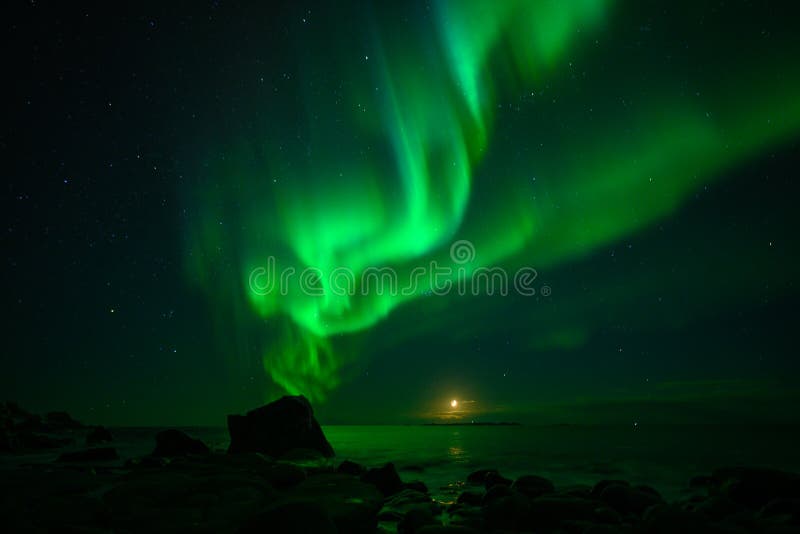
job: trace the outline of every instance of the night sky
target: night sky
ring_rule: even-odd
[[[799,368],[797,350],[800,103],[800,46],[795,9],[786,2],[507,1],[499,2],[293,2],[252,5],[224,2],[102,4],[14,2],[4,17],[2,248],[3,342],[0,393],[34,411],[65,409],[84,421],[119,425],[224,424],[224,414],[244,411],[286,393],[308,395],[323,423],[391,423],[429,421],[520,421],[528,423],[706,423],[797,422]],[[338,268],[359,276],[370,268],[391,269],[403,285],[415,268],[435,263],[454,270],[448,295],[424,281],[411,291],[335,293],[328,276]],[[460,294],[454,289],[481,269],[535,269],[534,295]],[[315,296],[297,285],[265,294],[252,288],[252,273],[272,259],[277,272],[316,268]],[[452,244],[467,241],[469,261],[453,256]]]

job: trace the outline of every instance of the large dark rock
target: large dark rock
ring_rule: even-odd
[[[101,443],[113,441],[113,437],[110,431],[106,428],[102,426],[97,426],[92,429],[87,435],[86,440],[87,445],[92,446]]]
[[[512,485],[512,489],[516,490],[530,498],[535,498],[548,493],[553,493],[555,490],[554,484],[548,479],[534,475],[526,475],[518,478]]]
[[[485,493],[482,498],[482,504],[485,506],[498,499],[514,495],[514,493],[509,486],[502,484],[497,484],[489,488]]]
[[[159,432],[156,436],[156,447],[152,455],[158,457],[166,457],[185,456],[191,454],[197,454],[201,455],[208,454],[210,451],[206,444],[198,439],[192,438],[183,432],[175,429],[169,429]]]
[[[489,471],[486,475],[484,479],[484,484],[486,491],[497,485],[511,486],[513,481],[503,476],[499,472],[493,471]]]
[[[642,527],[642,531],[655,534],[679,532],[689,534],[698,533],[706,533],[710,531],[710,526],[704,516],[694,512],[684,510],[675,505],[663,504],[659,504],[648,509],[644,515]]]
[[[523,494],[512,492],[507,486],[497,485],[487,492],[487,498],[492,491],[506,490],[511,494],[499,497],[491,500],[484,498],[484,515],[485,523],[491,532],[502,530],[525,530],[524,523],[530,508],[529,500]]]
[[[362,477],[363,481],[374,485],[385,496],[393,495],[403,489],[403,484],[395,468],[394,464],[388,463],[379,468],[370,468]]]
[[[420,528],[417,532],[417,534],[477,534],[478,531],[468,527],[451,525],[446,526],[436,525],[430,525]]]
[[[44,422],[47,427],[53,431],[66,430],[75,430],[84,428],[84,425],[72,418],[67,412],[61,411],[56,411],[45,414],[44,418]]]
[[[344,460],[337,468],[337,472],[351,475],[356,476],[360,476],[366,471],[365,467],[357,463],[353,462],[349,460]]]
[[[716,486],[711,490],[725,495],[735,502],[753,509],[759,509],[771,501],[778,499],[800,499],[800,475],[793,473],[763,468],[755,468],[738,467],[732,468],[718,469],[711,474]]]
[[[598,504],[594,501],[577,497],[570,497],[554,495],[540,497],[532,500],[530,505],[529,512],[522,522],[524,528],[534,531],[539,531],[557,528],[563,521],[586,521],[595,523],[602,521],[602,517],[598,511]]]
[[[17,452],[26,451],[33,451],[45,449],[53,449],[63,447],[73,442],[72,438],[61,437],[27,431],[23,431],[15,435],[9,435],[8,442],[10,446],[10,450]]]
[[[475,506],[481,506],[484,495],[480,493],[472,491],[463,491],[457,498],[457,504],[465,504]]]
[[[314,417],[312,407],[304,396],[285,396],[280,399],[249,412],[245,415],[229,415],[227,420],[230,439],[229,453],[258,452],[278,458],[293,449],[313,449],[319,451],[325,458],[334,456],[333,449],[325,437],[319,424]]]
[[[471,473],[467,476],[467,483],[475,485],[484,485],[487,477],[490,474],[497,475],[498,471],[494,469],[481,469],[475,471]]]
[[[79,451],[67,452],[60,455],[57,461],[62,462],[100,462],[117,460],[119,458],[115,449],[113,448],[108,447],[104,448],[96,448]]]
[[[290,497],[294,499],[304,499],[319,503],[333,521],[339,533],[358,534],[375,534],[378,523],[377,517],[383,500],[382,496],[374,486],[365,483],[349,475],[332,473],[311,476],[289,491]],[[263,532],[281,532],[276,530],[266,530]]]
[[[649,507],[664,502],[659,494],[650,488],[642,487],[633,487],[627,484],[614,484],[612,483],[605,486],[599,496],[599,498],[619,513],[625,515],[629,514],[640,515]]]
[[[258,534],[270,532],[285,534],[309,534],[313,533],[326,534],[337,534],[338,531],[334,522],[325,509],[320,503],[307,500],[297,500],[280,502],[251,518],[237,531],[241,534]]]

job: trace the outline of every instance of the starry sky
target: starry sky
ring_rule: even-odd
[[[18,1],[4,18],[6,87],[0,145],[3,156],[2,222],[4,325],[0,393],[34,410],[64,409],[87,421],[116,425],[224,424],[224,417],[289,393],[309,396],[323,424],[514,420],[529,423],[705,423],[798,422],[797,306],[800,109],[800,45],[793,22],[798,14],[786,2],[682,2],[663,4],[606,0],[441,1],[407,3],[289,2],[257,6],[231,2],[138,3],[122,7]],[[451,272],[440,280],[450,291],[425,279],[407,291],[366,291],[362,276],[371,269],[388,269],[403,284],[415,270],[434,264]],[[490,269],[533,272],[528,293],[455,290]],[[254,271],[296,272],[295,282],[268,292],[252,285]],[[342,293],[331,276],[340,270],[353,275],[357,290]]]

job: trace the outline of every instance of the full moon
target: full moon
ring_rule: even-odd
[[[450,403],[451,407],[456,408],[458,405],[458,401],[456,399],[452,399]]]

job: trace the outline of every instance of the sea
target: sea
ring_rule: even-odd
[[[740,465],[765,467],[800,472],[800,426],[675,425],[635,426],[571,425],[539,426],[410,426],[326,426],[322,429],[336,452],[332,464],[348,459],[371,467],[393,462],[404,481],[421,480],[426,484],[434,499],[450,503],[463,488],[467,475],[478,469],[491,468],[512,479],[525,474],[536,474],[550,479],[559,487],[591,485],[602,479],[623,479],[635,484],[646,484],[656,489],[669,501],[689,495],[688,482],[693,475],[709,474],[714,468]],[[124,459],[146,455],[153,450],[155,434],[163,428],[111,428],[118,454]],[[188,427],[180,429],[206,442],[213,450],[224,451],[229,443],[227,429],[215,427]],[[0,463],[19,463],[53,461],[59,452],[41,454],[0,456]]]

